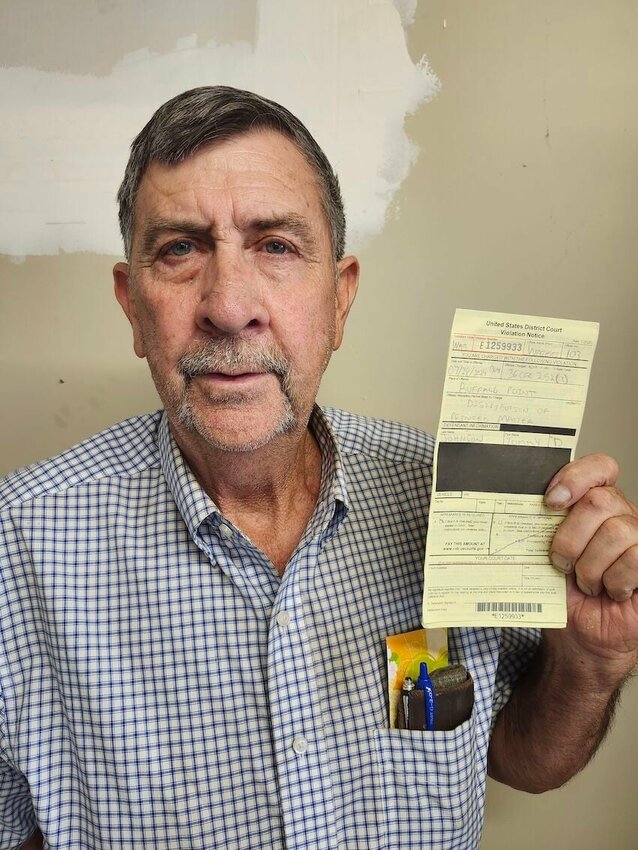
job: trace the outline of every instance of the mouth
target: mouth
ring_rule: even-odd
[[[220,384],[233,385],[249,384],[268,376],[268,372],[241,372],[237,373],[219,372],[211,372],[200,375],[199,377],[208,382],[212,382]]]

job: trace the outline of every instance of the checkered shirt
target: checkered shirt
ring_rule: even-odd
[[[454,731],[425,733],[388,728],[385,636],[418,628],[433,443],[429,436],[406,426],[316,407],[310,423],[323,454],[322,480],[316,510],[282,577],[243,533],[225,518],[197,483],[176,446],[162,412],[125,421],[53,459],[10,475],[0,486],[0,850],[18,847],[39,824],[47,847],[61,850],[218,848],[222,850],[389,850],[406,847],[433,850],[469,850],[478,846],[482,826],[487,750],[493,713],[501,707],[539,639],[535,632],[482,629],[450,629],[450,660],[467,665],[477,685],[473,717]]]

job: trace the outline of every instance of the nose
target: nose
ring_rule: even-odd
[[[211,257],[207,268],[203,276],[201,295],[196,314],[196,320],[198,327],[209,335],[224,336],[252,336],[260,333],[269,325],[269,315],[264,299],[264,283],[249,260],[231,250],[220,248]]]

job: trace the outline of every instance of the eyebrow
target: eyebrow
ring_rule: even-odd
[[[203,224],[199,221],[188,219],[168,219],[158,218],[150,220],[142,236],[141,249],[142,256],[146,256],[152,252],[158,242],[163,236],[173,233],[177,233],[196,238],[211,246],[214,246],[215,239],[210,226]],[[297,237],[302,243],[306,251],[310,252],[316,248],[316,239],[306,218],[294,213],[289,213],[279,216],[249,219],[239,227],[243,232],[259,234],[271,230],[283,230]]]
[[[210,228],[197,221],[184,219],[167,219],[157,218],[149,221],[142,236],[141,249],[142,256],[146,256],[152,252],[158,242],[162,237],[171,233],[178,233],[193,237],[212,244],[213,240]]]
[[[314,245],[316,241],[307,219],[294,213],[268,218],[253,219],[248,224],[247,230],[254,232],[264,232],[268,230],[285,230],[299,238],[308,245]]]

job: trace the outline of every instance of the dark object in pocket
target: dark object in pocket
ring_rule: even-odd
[[[474,685],[472,677],[460,663],[435,670],[430,673],[435,695],[434,731],[451,731],[470,718],[474,702]],[[407,728],[414,730],[427,731],[426,723],[424,694],[422,690],[415,688],[404,694],[407,698],[408,718]],[[397,728],[406,728],[404,708],[404,700],[400,698],[397,719]]]

